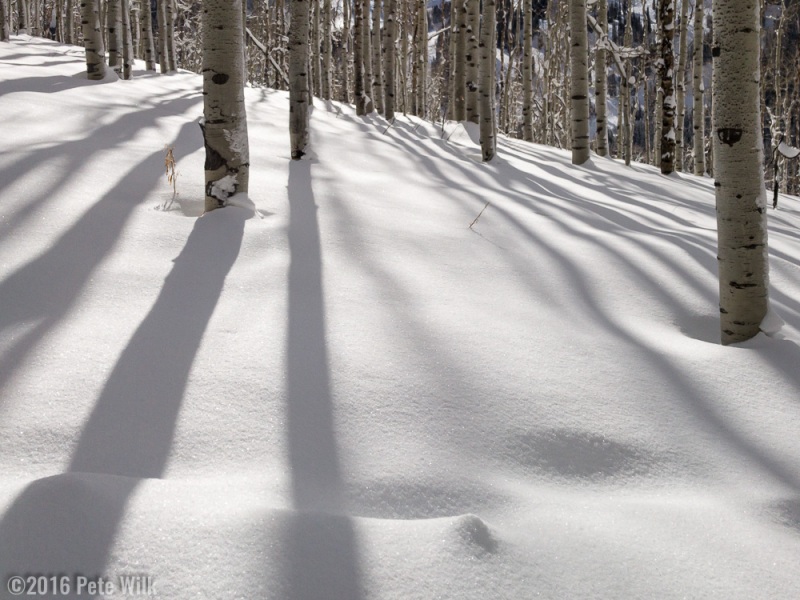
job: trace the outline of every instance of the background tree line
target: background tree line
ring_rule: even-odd
[[[714,171],[717,205],[721,327],[723,344],[755,336],[768,308],[768,270],[764,161],[782,141],[797,146],[800,133],[800,46],[798,42],[800,0],[753,1],[745,0],[680,0],[450,0],[268,0],[0,0],[0,33],[6,39],[12,30],[85,45],[88,78],[104,78],[107,64],[123,78],[131,77],[133,58],[144,59],[147,69],[166,73],[180,67],[204,74],[204,118],[201,125],[206,146],[206,210],[225,205],[234,194],[246,192],[249,166],[243,87],[246,82],[290,91],[291,158],[300,159],[307,152],[310,96],[354,104],[358,116],[378,111],[391,123],[397,111],[441,123],[444,136],[446,119],[477,124],[484,162],[494,158],[498,133],[572,150],[573,164],[586,163],[591,152],[659,165],[663,174],[689,169],[699,176]],[[785,191],[798,192],[797,164],[775,157],[768,165],[772,177],[783,160],[779,186]],[[705,93],[713,72],[713,94]]]
[[[308,38],[309,92],[316,97],[355,103],[361,112],[391,113],[395,110],[436,121],[445,118],[478,122],[477,92],[481,21],[484,8],[479,0],[310,0]],[[663,23],[658,0],[589,0],[587,10],[590,75],[595,93],[590,106],[592,150],[625,160],[661,164],[660,134],[663,82],[659,75]],[[497,132],[563,148],[571,148],[570,114],[569,1],[527,0],[494,0],[495,91],[491,99]],[[164,72],[180,68],[200,72],[202,65],[201,0],[97,0],[109,65],[125,72],[125,50]],[[710,172],[710,96],[702,92],[710,86],[713,21],[708,0],[675,0],[673,31],[674,67],[675,171]],[[773,178],[772,151],[782,138],[792,146],[800,146],[800,0],[761,0],[761,98],[767,179]],[[289,37],[291,0],[248,0],[245,12],[247,81],[254,85],[289,90]],[[0,0],[0,36],[24,32],[82,45],[81,0]],[[798,162],[788,162],[779,183],[783,192],[800,193]]]

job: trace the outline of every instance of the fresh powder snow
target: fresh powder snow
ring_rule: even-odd
[[[249,193],[202,217],[204,198],[201,77],[184,71],[161,77],[138,66],[133,81],[87,82],[82,48],[21,36],[0,44],[0,545],[0,598],[10,598],[19,578],[67,577],[65,598],[134,598],[149,593],[168,599],[381,600],[577,598],[795,598],[800,583],[800,200],[786,195],[770,214],[771,310],[764,334],[736,347],[720,346],[713,181],[686,174],[662,177],[656,168],[596,157],[582,167],[571,166],[569,152],[499,137],[497,159],[484,165],[472,130],[400,115],[392,126],[379,116],[356,117],[352,106],[316,101],[311,119],[313,159],[292,162],[289,155],[288,93],[246,88],[251,157]],[[165,147],[173,147],[179,175],[176,200],[164,174]]]

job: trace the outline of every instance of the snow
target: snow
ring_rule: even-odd
[[[533,598],[792,598],[800,585],[800,372],[800,201],[787,195],[770,213],[771,309],[784,325],[735,348],[719,345],[713,181],[595,157],[584,167],[571,166],[570,153],[500,137],[496,161],[481,164],[471,125],[438,126],[400,115],[391,127],[379,116],[356,117],[352,107],[317,101],[311,118],[314,159],[290,162],[287,93],[246,88],[251,157],[249,196],[235,195],[233,205],[204,215],[201,78],[182,72],[163,77],[137,70],[130,82],[87,82],[81,50],[23,36],[0,44],[0,503],[0,597],[14,574],[101,578],[116,586],[133,574],[149,577],[159,597],[329,600]],[[163,172],[164,146],[172,146],[181,173],[175,210],[159,210],[173,194]],[[122,597],[116,593],[58,597]]]
[[[777,149],[779,153],[785,157],[790,159],[794,159],[800,156],[800,149],[790,146],[782,141],[779,145]]]
[[[218,199],[224,202],[228,197],[234,194],[237,184],[237,176],[235,175],[226,175],[218,180],[214,181],[211,185],[209,195]]]

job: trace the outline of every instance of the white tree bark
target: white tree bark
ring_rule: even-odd
[[[661,82],[662,98],[660,158],[660,169],[663,174],[669,174],[674,172],[674,166],[676,135],[675,128],[675,116],[676,104],[674,88],[674,50],[673,52],[675,0],[660,0],[659,11],[660,17],[661,43],[659,63],[659,73]]]
[[[344,53],[341,60],[341,78],[342,82],[341,91],[341,101],[345,103],[350,103],[350,89],[349,68],[350,58],[354,53],[351,41],[351,11],[350,13],[351,0],[342,0],[343,21],[342,36],[342,46]]]
[[[693,139],[694,171],[695,175],[705,175],[705,115],[703,69],[703,36],[704,4],[703,0],[696,0],[694,20],[693,67]]]
[[[384,80],[385,86],[385,118],[390,121],[395,118],[396,98],[396,84],[395,80],[396,64],[396,44],[397,34],[396,27],[397,21],[396,0],[386,0],[386,17],[384,31],[385,66],[384,67],[385,76]]]
[[[10,38],[10,29],[9,24],[10,18],[8,8],[6,4],[6,0],[0,0],[0,41],[8,41]]]
[[[106,72],[105,51],[100,19],[99,0],[81,0],[81,17],[87,69],[87,77],[91,80],[102,80],[105,76]]]
[[[570,79],[572,164],[583,164],[590,158],[589,137],[589,108],[587,18],[586,13],[586,0],[570,0],[569,6],[570,26],[570,55],[571,75]]]
[[[229,197],[237,193],[247,193],[249,180],[249,151],[246,114],[244,99],[244,35],[242,19],[242,0],[204,0],[203,23],[203,74],[204,118],[201,126],[206,150],[205,173],[205,211],[209,211],[226,205]]]
[[[686,87],[685,83],[686,77],[686,63],[687,59],[689,6],[691,0],[682,0],[681,15],[681,19],[679,33],[679,42],[678,63],[676,75],[677,100],[676,127],[675,168],[678,172],[683,170],[684,138],[684,130]]]
[[[478,93],[479,87],[479,62],[480,52],[479,48],[480,28],[480,0],[465,0],[465,6],[467,13],[467,28],[466,32],[467,42],[466,67],[466,120],[475,123],[479,123],[479,97]]]
[[[480,140],[483,162],[490,162],[494,156],[496,151],[496,133],[494,101],[495,97],[496,39],[496,5],[495,0],[483,0],[482,25],[480,35],[480,69],[479,73],[480,83],[479,89],[480,99]]]
[[[371,35],[370,26],[370,0],[362,0],[363,3],[362,8],[362,61],[364,77],[364,92],[366,97],[365,110],[367,114],[373,112],[375,107],[374,100],[372,95],[374,79],[372,67]]]
[[[523,21],[523,53],[522,84],[523,88],[522,107],[523,124],[522,129],[523,140],[533,142],[533,51],[532,47],[533,35],[533,27],[532,0],[523,0],[523,13],[522,17]]]
[[[415,108],[414,113],[419,116],[425,118],[427,110],[427,82],[428,60],[428,33],[427,4],[426,0],[418,0],[417,7],[417,35],[415,55],[416,59],[416,67],[417,79],[414,91],[415,97]]]
[[[464,0],[454,0],[451,5],[451,17],[453,42],[452,47],[453,51],[450,58],[453,77],[452,114],[454,121],[463,121],[466,117],[466,78],[467,30],[467,14]]]
[[[171,72],[177,70],[177,65],[175,41],[175,22],[176,18],[175,9],[175,0],[165,0],[165,20],[166,24],[165,49],[167,56],[167,70]],[[238,16],[241,18],[241,11]]]
[[[134,64],[134,49],[130,17],[131,15],[129,0],[121,0],[122,18],[122,39],[123,43],[122,64],[122,69],[123,79],[128,80],[132,79],[132,72]]]
[[[367,112],[367,95],[365,89],[364,61],[363,26],[364,17],[362,0],[353,0],[353,17],[354,21],[353,36],[354,91],[356,112],[357,116],[364,116]]]
[[[106,14],[107,24],[108,50],[108,65],[119,75],[121,71],[122,64],[123,34],[121,4],[122,0],[107,0],[107,10]]]
[[[169,71],[169,64],[167,46],[167,32],[166,3],[170,0],[157,0],[158,42],[158,53],[160,73],[164,74]]]
[[[608,58],[604,43],[608,36],[608,19],[607,0],[597,0],[597,21],[606,39],[601,40],[595,55],[595,92],[596,100],[595,104],[596,116],[596,148],[598,156],[608,156],[608,137],[606,113],[607,109],[607,70]]]
[[[309,124],[309,105],[311,101],[311,95],[309,89],[308,65],[309,51],[309,32],[310,0],[293,0],[291,4],[291,16],[289,34],[290,128],[291,158],[298,161],[306,152],[309,136],[308,130]]]
[[[768,309],[768,262],[766,196],[763,172],[763,150],[761,128],[759,88],[760,72],[760,23],[758,3],[748,0],[713,0],[714,44],[713,94],[714,168],[717,211],[721,336],[722,344],[741,342],[756,335]]]
[[[372,95],[374,102],[375,108],[380,114],[384,114],[385,108],[383,89],[382,56],[381,21],[382,4],[381,0],[374,0],[373,8],[372,35],[371,43],[372,45],[372,64],[373,80]]]
[[[74,7],[73,0],[67,0],[66,5],[66,16],[65,20],[66,30],[65,28],[66,36],[66,42],[69,44],[75,44],[75,28]]]
[[[143,0],[142,7],[141,32],[141,36],[144,49],[144,54],[146,70],[151,71],[156,71],[156,58],[153,31],[152,14],[149,0]]]
[[[323,0],[322,12],[323,28],[322,34],[323,38],[322,43],[322,66],[323,70],[322,79],[322,97],[329,101],[332,97],[333,82],[332,71],[332,52],[331,21],[332,17],[331,10],[331,0]]]

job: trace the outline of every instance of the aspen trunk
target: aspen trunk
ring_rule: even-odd
[[[608,138],[606,114],[607,110],[607,74],[608,54],[605,46],[608,36],[608,19],[607,0],[598,0],[597,7],[597,19],[599,27],[604,33],[604,39],[599,40],[598,48],[595,57],[596,135],[596,143],[597,155],[605,157],[608,153]]]
[[[474,123],[479,123],[479,70],[478,66],[480,53],[479,45],[480,29],[480,0],[465,0],[465,8],[467,12],[467,29],[466,33],[467,41],[466,68],[466,92],[465,111],[467,120]]]
[[[166,3],[170,0],[157,0],[158,39],[158,51],[160,71],[163,75],[169,71],[169,66],[167,48],[167,43],[166,39],[167,35],[166,10]]]
[[[66,5],[65,32],[67,44],[75,44],[75,28],[74,7],[73,0],[67,0]]]
[[[327,100],[332,99],[332,56],[331,19],[332,19],[331,8],[331,0],[323,0],[322,15],[322,28],[323,32],[322,49],[322,66],[323,70],[322,79],[322,97]]]
[[[10,38],[10,29],[9,25],[10,17],[8,9],[6,5],[6,0],[0,0],[0,41],[8,41]]]
[[[121,6],[121,0],[108,0],[106,17],[107,21],[108,45],[108,65],[119,75],[121,71],[121,57],[123,45],[123,36]]]
[[[705,171],[705,116],[703,70],[703,26],[704,4],[703,0],[696,0],[694,22],[693,67],[693,139],[694,171],[695,175],[703,175]]]
[[[494,102],[495,94],[495,86],[494,82],[496,62],[495,40],[496,32],[496,7],[495,0],[483,0],[482,26],[480,36],[480,130],[480,140],[483,162],[490,162],[496,153],[495,118]]]
[[[467,14],[464,0],[453,0],[451,11],[452,34],[453,42],[452,47],[453,51],[450,59],[453,72],[452,116],[455,121],[463,121],[466,117],[466,65],[467,43]]]
[[[242,19],[242,0],[204,0],[203,27],[203,74],[204,118],[201,126],[206,150],[205,173],[205,212],[225,206],[231,196],[237,193],[247,193],[249,180],[249,152],[247,126],[244,98],[244,56],[243,51],[244,35]]]
[[[359,117],[365,115],[367,111],[367,101],[365,89],[365,81],[363,65],[363,58],[364,54],[363,43],[363,5],[362,0],[353,0],[354,18],[353,45],[354,81],[354,89],[356,113]]]
[[[175,40],[175,22],[176,18],[175,11],[174,0],[165,0],[165,11],[166,33],[165,40],[166,44],[165,49],[167,56],[167,63],[168,71],[177,71],[177,66]],[[241,13],[237,16],[241,17]]]
[[[522,109],[523,123],[522,130],[522,134],[524,141],[533,142],[533,57],[532,40],[533,36],[532,15],[532,0],[523,0],[523,53],[522,84],[523,88]]]
[[[351,0],[342,0],[343,12],[343,39],[342,44],[344,52],[341,61],[341,77],[342,81],[341,94],[341,101],[345,103],[350,103],[350,97],[349,63],[351,55],[354,55],[351,42],[351,23],[350,4]]]
[[[365,112],[368,114],[374,112],[374,102],[372,94],[374,77],[373,78],[371,43],[370,20],[370,0],[363,0],[362,13],[362,49],[361,58],[364,77],[364,81],[363,85],[365,97]]]
[[[674,53],[673,49],[675,0],[660,0],[659,10],[660,14],[661,42],[659,66],[662,94],[662,101],[660,157],[660,169],[663,174],[671,174],[674,170],[675,148],[676,139],[675,124],[675,117],[676,105],[674,87]]]
[[[307,68],[309,53],[309,0],[293,0],[291,7],[291,16],[289,32],[290,127],[291,158],[295,160],[300,159],[306,152],[306,147],[308,143],[309,105],[311,101]]]
[[[386,17],[384,34],[385,64],[384,70],[385,72],[385,117],[391,122],[395,116],[395,108],[396,86],[395,80],[396,62],[396,40],[397,36],[396,29],[396,0],[386,0]]]
[[[381,0],[374,0],[373,10],[372,33],[372,64],[373,80],[372,95],[376,109],[380,114],[384,114],[385,108],[383,93],[382,55],[381,24],[381,18],[382,4]]]
[[[417,79],[414,91],[415,97],[415,114],[421,117],[426,117],[427,92],[428,48],[427,40],[428,32],[427,9],[426,0],[418,0],[417,9],[417,35],[415,55],[416,59],[416,67]]]
[[[620,107],[621,115],[621,137],[623,158],[626,166],[630,166],[632,157],[631,92],[632,66],[630,57],[624,62],[625,68],[622,74]],[[626,14],[624,40],[623,39],[624,46],[628,48],[632,46],[632,0],[628,0],[628,4]]]
[[[130,9],[129,0],[121,0],[122,18],[122,40],[123,44],[122,63],[122,72],[124,80],[130,80],[132,77],[132,72],[134,61],[134,55],[133,42],[130,18]]]
[[[105,51],[100,18],[99,0],[81,0],[81,18],[85,51],[87,68],[87,75],[89,80],[102,80],[106,74]]]
[[[760,69],[760,24],[758,4],[748,0],[713,0],[714,19],[713,120],[714,169],[717,211],[721,338],[723,344],[741,342],[756,335],[768,309],[768,268],[766,196],[762,166],[763,160],[759,91]]]
[[[141,35],[142,41],[144,48],[144,55],[146,66],[146,70],[151,71],[156,71],[155,51],[153,31],[152,13],[149,0],[143,0],[143,13],[141,23],[142,30]]]
[[[688,25],[689,5],[691,0],[682,0],[678,59],[678,64],[676,74],[677,102],[677,111],[675,159],[675,168],[678,172],[683,170],[684,139],[684,130],[686,87],[685,83],[686,77],[686,67],[688,40]]]
[[[569,9],[571,39],[570,44],[570,57],[571,75],[570,80],[572,164],[583,164],[590,158],[589,137],[589,108],[587,19],[586,14],[586,0],[570,0]]]

